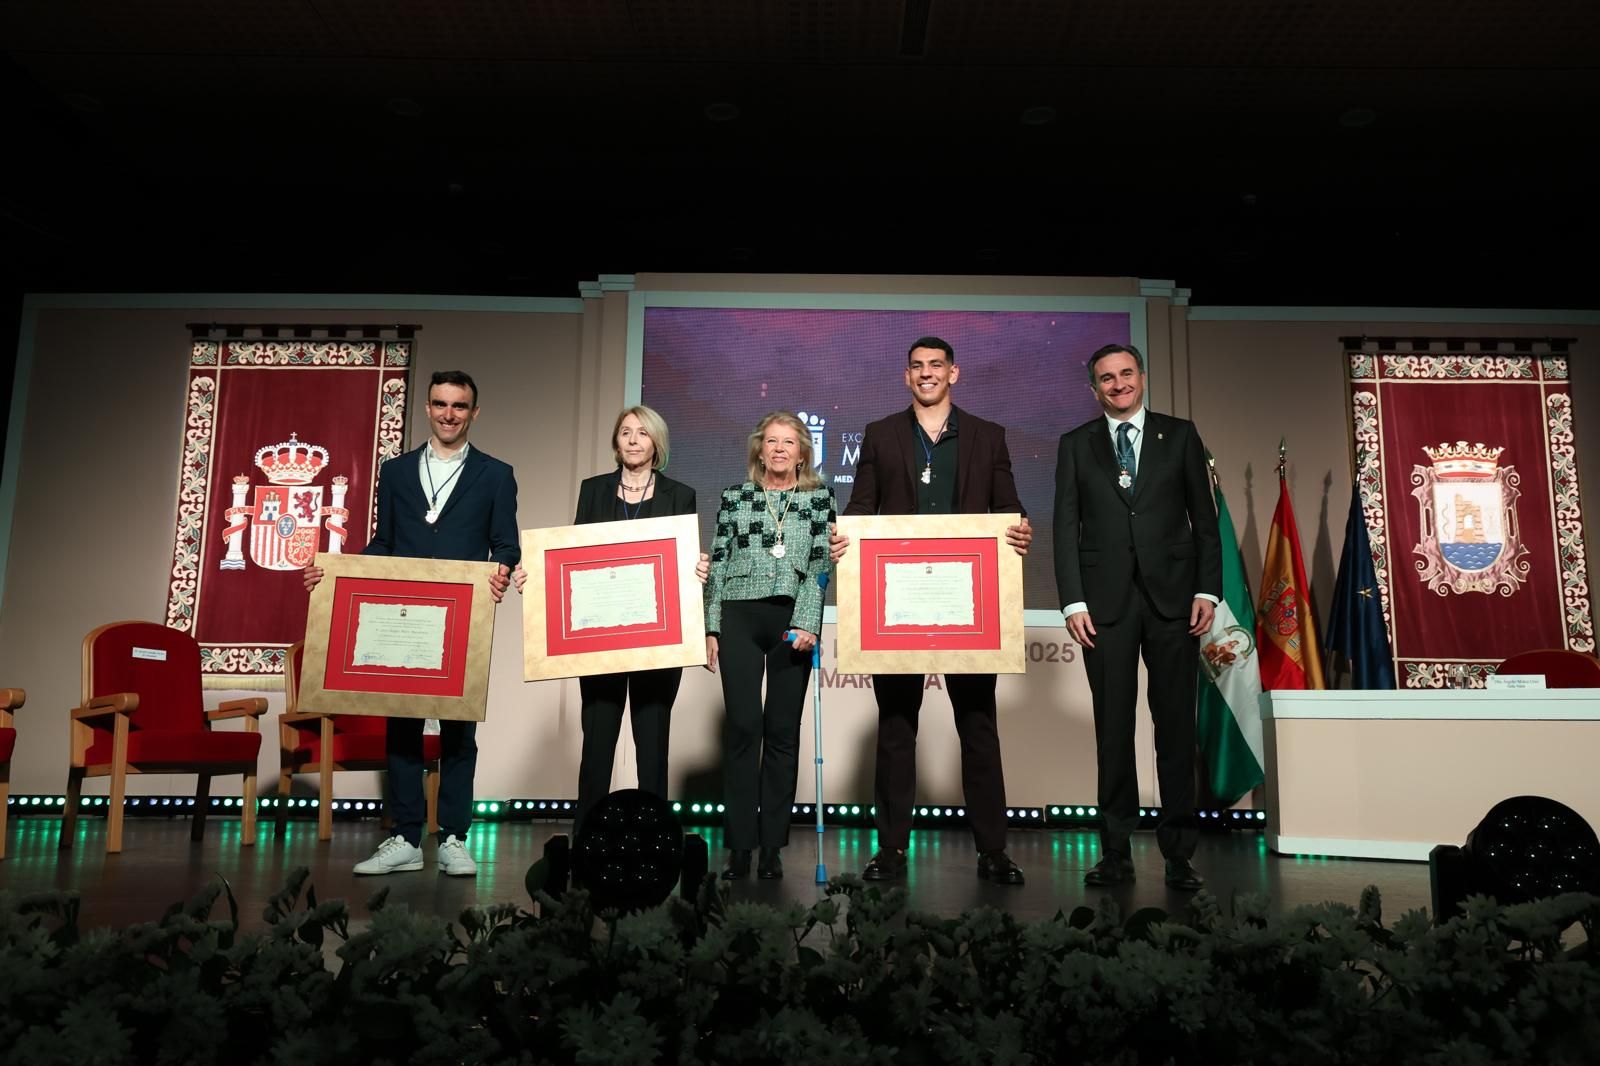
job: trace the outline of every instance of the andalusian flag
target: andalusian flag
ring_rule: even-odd
[[[1285,475],[1285,447],[1280,441],[1279,471],[1280,495],[1267,542],[1257,622],[1262,684],[1266,690],[1321,689],[1326,688],[1322,673],[1316,627],[1309,597],[1310,591]]]
[[[1197,735],[1209,791],[1219,806],[1230,806],[1264,780],[1263,732],[1260,714],[1261,681],[1256,650],[1255,618],[1231,517],[1213,467],[1212,478],[1222,551],[1222,600],[1217,607],[1211,628],[1201,637],[1198,692]]]

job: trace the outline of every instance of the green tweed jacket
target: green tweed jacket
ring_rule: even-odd
[[[794,598],[791,627],[820,635],[823,611],[823,592],[816,582],[817,574],[833,572],[829,549],[830,525],[836,518],[837,506],[833,490],[826,485],[813,490],[769,494],[775,511],[769,513],[763,490],[749,481],[722,491],[711,553],[710,575],[703,592],[707,635],[719,635],[723,600],[749,600],[780,596]],[[776,517],[783,514],[784,558],[775,558],[770,552],[777,542]]]

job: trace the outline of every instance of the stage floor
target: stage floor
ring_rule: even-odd
[[[337,822],[332,841],[318,842],[314,822],[291,822],[279,838],[265,821],[259,846],[241,849],[237,820],[212,819],[203,842],[191,843],[187,820],[128,819],[123,853],[109,857],[104,851],[105,823],[94,818],[81,821],[73,850],[58,850],[59,820],[27,817],[10,823],[7,858],[0,862],[0,888],[21,894],[56,889],[81,892],[83,928],[156,920],[171,903],[188,900],[217,874],[227,879],[238,901],[245,928],[255,928],[267,899],[295,866],[308,866],[319,900],[345,899],[358,922],[366,919],[365,900],[383,886],[392,901],[451,920],[467,906],[509,901],[528,907],[523,878],[549,836],[569,828],[561,822],[480,823],[473,827],[468,846],[480,865],[476,879],[438,876],[429,842],[426,868],[421,872],[357,878],[350,867],[368,855],[382,837],[377,822]],[[1162,860],[1152,832],[1133,838],[1138,883],[1113,889],[1089,889],[1081,879],[1099,856],[1094,832],[1023,830],[1010,833],[1008,851],[1028,877],[1024,887],[992,885],[976,878],[976,852],[965,829],[915,831],[907,887],[911,908],[948,916],[982,904],[1001,908],[1023,919],[1041,919],[1112,895],[1126,913],[1144,906],[1181,911],[1191,894],[1171,891],[1162,883]],[[1374,883],[1382,891],[1385,922],[1430,904],[1427,864],[1276,856],[1267,849],[1263,835],[1252,833],[1203,834],[1194,862],[1224,905],[1236,893],[1266,894],[1277,911],[1329,900],[1355,906],[1364,887]],[[732,885],[734,897],[777,904],[815,900],[815,832],[797,825],[784,855],[786,877],[779,881],[746,880]],[[862,870],[876,844],[871,829],[828,829],[823,857],[829,876]],[[711,848],[713,869],[721,869],[720,829],[699,829]]]

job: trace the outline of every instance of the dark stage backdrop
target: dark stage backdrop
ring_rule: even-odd
[[[641,401],[664,415],[671,432],[670,474],[697,489],[703,542],[709,545],[719,490],[745,479],[747,437],[763,414],[779,408],[799,413],[811,428],[820,471],[835,490],[841,510],[849,499],[864,426],[912,403],[903,375],[910,342],[928,334],[951,342],[962,374],[952,393],[958,407],[1005,426],[1019,494],[1033,522],[1036,537],[1024,568],[1026,608],[1057,611],[1051,528],[1055,458],[1059,436],[1100,412],[1086,379],[1086,357],[1106,343],[1130,343],[1130,316],[1127,312],[939,311],[650,307],[644,311]]]

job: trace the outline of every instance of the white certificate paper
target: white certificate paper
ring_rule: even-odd
[[[443,665],[447,611],[446,606],[363,602],[359,606],[352,663],[357,666],[437,670]]]
[[[927,626],[971,626],[974,622],[975,604],[973,564],[969,562],[945,561],[928,563],[885,563],[884,570],[883,618],[886,625]]]
[[[638,625],[655,623],[658,619],[656,567],[647,563],[574,570],[570,574],[570,631]]]

